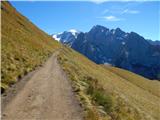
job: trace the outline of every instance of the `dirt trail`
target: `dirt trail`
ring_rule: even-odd
[[[57,57],[56,56],[59,52],[55,52],[42,67],[34,73],[33,74],[25,84],[21,90],[16,94],[14,98],[10,101],[3,107],[3,102],[6,99],[2,100],[2,119],[5,120],[82,120],[82,110],[77,101],[71,87],[70,83],[67,79],[66,75],[64,73],[61,69],[57,61]]]

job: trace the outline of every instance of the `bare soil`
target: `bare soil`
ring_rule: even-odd
[[[57,56],[58,52],[55,52],[47,61],[43,66],[25,76],[24,78],[10,89],[2,96],[2,120],[82,120],[83,118],[83,111],[78,102],[73,91],[70,83],[66,75],[59,66],[56,55]]]

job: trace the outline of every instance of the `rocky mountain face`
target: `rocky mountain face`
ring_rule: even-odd
[[[156,40],[157,41],[148,40],[148,42],[152,45],[159,45],[160,47],[160,41]]]
[[[72,43],[76,40],[78,35],[80,32],[74,29],[72,29],[68,31],[64,31],[63,33],[53,34],[52,37],[57,40],[64,44],[66,44],[70,46],[72,46]]]
[[[101,64],[110,64],[117,67],[126,69],[133,72],[141,75],[148,78],[153,79],[160,79],[160,46],[150,44],[148,41],[141,36],[134,32],[127,33],[118,28],[110,30],[104,26],[96,25],[90,31],[85,33],[81,32],[76,32],[76,38],[72,33],[72,35],[68,32],[71,36],[69,37],[63,37],[67,34],[66,32],[65,32],[59,35],[61,36],[60,42],[67,44],[72,48],[86,56],[90,59],[96,63]]]

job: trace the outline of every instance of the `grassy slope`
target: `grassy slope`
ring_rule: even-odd
[[[143,89],[147,91],[156,96],[160,97],[160,89],[156,89],[160,86],[160,82],[156,80],[152,81],[154,80],[149,80],[143,77],[129,71],[115,67],[111,66],[104,66],[106,69],[116,74],[120,77],[124,79],[129,81],[130,82]]]
[[[59,47],[59,44],[55,41],[48,35],[39,29],[34,25],[26,18],[20,14],[7,2],[2,2],[1,7],[1,18],[2,18],[1,22],[2,28],[1,27],[2,32],[1,35],[2,35],[1,39],[2,43],[1,48],[2,46],[2,55],[1,59],[2,67],[1,71],[2,73],[2,85],[1,83],[2,88],[6,88],[8,85],[12,84],[17,81],[17,78],[21,78],[24,75],[30,71],[31,71],[37,66],[43,63],[55,49]]]
[[[97,65],[89,60],[78,53],[68,48],[63,48],[59,56],[59,60],[61,65],[68,75],[73,82],[73,86],[78,95],[80,100],[86,111],[88,117],[85,119],[92,120],[104,119],[109,120],[147,120],[156,120],[160,119],[159,113],[160,111],[159,105],[160,101],[159,92],[158,90],[160,86],[159,82],[154,81],[150,81],[135,74],[114,68],[105,68],[101,65]],[[121,75],[117,74],[120,73]]]
[[[160,87],[158,83],[151,81],[144,80],[144,78],[140,78],[134,74],[130,73],[126,73],[120,70],[111,68],[105,68],[101,66],[97,65],[73,50],[67,48],[63,48],[60,53],[58,58],[64,70],[65,70],[72,81],[74,89],[77,95],[86,111],[86,119],[97,120],[97,119],[128,120],[139,120],[141,119],[146,120],[153,119],[158,120],[159,106],[160,99],[159,97],[158,88]],[[4,87],[16,82],[16,80],[24,75],[28,72],[32,70],[46,60],[53,51],[60,47],[59,44],[50,37],[33,25],[29,20],[22,16],[13,8],[6,2],[2,2],[2,67],[2,86]],[[133,82],[132,77],[134,80]]]

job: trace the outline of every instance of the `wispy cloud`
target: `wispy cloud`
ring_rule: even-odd
[[[88,0],[90,1],[97,4],[99,4],[109,1],[107,0]]]
[[[122,18],[119,18],[115,16],[112,15],[108,16],[98,17],[106,21],[112,21],[110,22],[117,21],[121,21],[126,19]]]
[[[102,11],[102,14],[110,13],[113,14],[121,14],[119,15],[124,14],[139,14],[141,12],[137,10],[125,9],[118,9],[120,10],[114,9],[104,9],[106,10]]]
[[[109,11],[110,10],[106,9],[101,13],[104,14],[105,14],[109,12]]]
[[[85,1],[89,1],[94,3],[99,4],[106,2],[115,2],[113,1],[118,2],[116,1],[121,2],[143,2],[152,1],[156,1],[154,0],[83,0]]]
[[[126,9],[122,11],[121,14],[137,14],[141,12],[137,10],[132,10]]]

